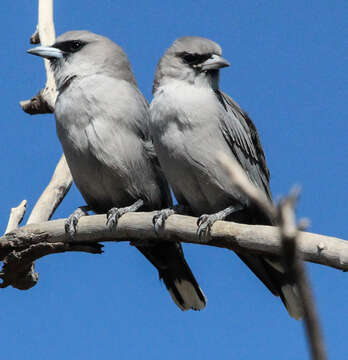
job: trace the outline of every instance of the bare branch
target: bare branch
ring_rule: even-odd
[[[35,114],[52,113],[53,111],[57,95],[57,92],[54,78],[52,70],[50,68],[49,61],[44,58],[47,79],[45,88],[42,90],[30,100],[21,101],[20,105],[24,111],[30,114]],[[42,45],[50,45],[54,43],[55,39],[55,32],[53,18],[53,0],[39,0],[38,17],[38,21],[37,30],[31,38],[31,41],[36,42],[39,38]]]
[[[102,245],[97,243],[93,244],[86,244],[80,243],[75,245],[61,242],[57,242],[53,243],[44,243],[32,244],[27,248],[20,251],[13,251],[6,257],[0,276],[3,281],[0,285],[0,288],[4,288],[10,285],[21,290],[26,290],[36,285],[39,277],[37,273],[32,272],[32,265],[35,260],[47,255],[60,253],[68,251],[79,251],[96,254],[102,253]]]
[[[54,112],[54,107],[46,100],[45,89],[41,89],[38,94],[37,94],[32,98],[29,100],[20,101],[20,106],[22,107],[23,111],[31,115],[41,114],[52,113]]]
[[[308,340],[313,360],[324,360],[327,358],[324,344],[324,341],[314,300],[309,280],[306,273],[304,265],[297,255],[297,244],[298,228],[296,225],[294,213],[294,206],[297,199],[298,193],[294,193],[287,198],[281,201],[279,205],[279,220],[282,242],[284,257],[284,261],[288,273],[294,280],[294,282],[297,286],[300,298],[302,303],[304,314],[304,320]]]
[[[33,209],[28,220],[27,224],[38,223],[49,220],[58,206],[61,202],[70,188],[72,183],[72,177],[64,156],[63,154],[60,160],[57,165],[50,182],[40,197]]]
[[[27,224],[39,223],[50,219],[55,210],[61,202],[71,186],[72,182],[71,174],[66,162],[64,155],[63,155],[58,163],[50,182],[42,194],[34,207],[28,220]],[[23,262],[17,259],[22,259],[22,255],[15,253],[4,260],[3,273],[2,278],[4,287],[10,285],[21,290],[29,289],[37,283],[39,276],[35,271],[34,263],[25,262],[25,266],[23,266]],[[69,247],[62,247],[59,243],[55,248],[43,246],[35,249],[34,254],[39,257],[52,253],[58,252],[69,251]],[[92,252],[94,252],[93,249],[96,245],[92,244]],[[27,255],[26,260],[31,259]],[[88,249],[83,251],[91,252]]]
[[[45,221],[49,219],[70,188],[72,181],[70,171],[63,155],[58,164],[51,180],[35,206],[29,218],[28,223],[32,223]],[[20,105],[25,112],[31,114],[53,113],[57,94],[56,86],[53,74],[48,60],[44,58],[47,79],[45,87],[39,93],[29,100],[21,101]],[[39,0],[38,13],[38,24],[34,33],[30,38],[30,42],[34,44],[41,42],[42,45],[50,45],[54,43],[55,39],[55,31],[53,17],[53,0]],[[4,262],[4,269],[10,268],[17,270],[13,273],[17,275],[9,281],[5,279],[5,275],[1,276],[5,285],[9,284],[20,289],[26,289],[35,285],[38,280],[38,274],[35,272],[34,263],[30,263],[25,267],[20,269],[16,266],[15,257],[8,257]],[[10,264],[14,265],[11,268]]]
[[[263,192],[251,183],[247,176],[245,172],[242,168],[237,161],[223,153],[218,154],[220,166],[225,170],[227,174],[230,179],[231,184],[235,186],[239,192],[243,194],[253,202],[271,221],[275,220],[277,215],[277,211],[273,204],[269,200]]]
[[[11,209],[10,217],[8,223],[7,227],[5,231],[5,234],[10,232],[18,228],[19,225],[23,219],[24,216],[26,211],[27,202],[28,201],[24,200],[16,207]]]
[[[127,213],[120,218],[117,231],[111,233],[106,226],[106,215],[97,215],[80,218],[75,243],[92,244],[99,241],[142,241],[179,241],[187,243],[202,244],[197,235],[196,218],[182,215],[173,215],[168,218],[160,235],[156,236],[152,223],[152,219],[155,212],[144,213]],[[245,250],[251,253],[256,253],[264,255],[282,255],[282,248],[279,228],[270,226],[250,225],[222,221],[218,221],[213,225],[211,233],[212,239],[205,244],[232,250]],[[42,243],[70,243],[71,239],[64,229],[64,219],[60,219],[37,224],[27,225],[7,234],[0,238],[0,261],[13,251],[21,251],[35,244]],[[342,270],[348,270],[348,242],[342,239],[306,232],[298,232],[298,254],[304,260],[328,266]]]
[[[30,38],[30,44],[40,44],[40,39],[38,25],[35,30],[35,31]]]
[[[301,240],[304,233],[300,234],[296,225],[295,218],[294,207],[299,194],[299,189],[295,189],[289,196],[281,201],[276,208],[262,191],[251,183],[244,171],[236,161],[227,157],[226,155],[220,153],[220,165],[227,171],[232,183],[239,191],[245,195],[273,222],[278,223],[282,241],[282,246],[283,260],[287,273],[297,286],[300,298],[303,306],[305,325],[307,332],[307,337],[312,354],[313,360],[325,360],[326,358],[324,342],[316,309],[309,281],[304,266],[300,259],[308,260],[301,251]],[[326,249],[326,245],[321,242],[316,244],[315,250],[319,253]],[[338,258],[341,265],[339,251]],[[301,226],[303,229],[304,221]],[[330,246],[334,245],[330,242]]]

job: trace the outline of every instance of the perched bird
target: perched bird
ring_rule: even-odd
[[[219,69],[229,66],[229,62],[222,57],[222,50],[218,44],[208,39],[199,37],[184,37],[176,40],[164,54],[157,65],[153,89],[154,98],[150,106],[151,120],[151,130],[156,152],[162,168],[181,208],[185,208],[198,217],[198,234],[203,240],[208,237],[211,226],[215,221],[224,219],[252,224],[271,224],[271,220],[266,218],[233,185],[218,161],[219,154],[223,153],[228,157],[237,161],[245,171],[250,180],[257,186],[271,199],[269,183],[270,175],[257,131],[252,121],[233,99],[219,89]],[[267,258],[238,251],[238,255],[269,289],[275,296],[280,296],[290,315],[297,319],[302,318],[302,307],[297,294],[297,290],[291,280],[285,274],[280,262],[275,258]],[[167,218],[179,208],[173,207],[159,212],[154,218],[155,228],[159,229]]]
[[[128,211],[160,209],[171,205],[171,197],[168,185],[159,167],[150,136],[148,104],[139,90],[126,54],[120,47],[108,38],[86,31],[70,31],[60,36],[52,46],[47,47],[39,46],[27,52],[49,59],[53,70],[58,92],[58,96],[55,106],[55,113],[57,133],[75,183],[88,206],[80,208],[69,218],[66,228],[73,236],[79,217],[89,210],[99,213],[108,212],[108,226],[115,227],[120,216]],[[175,303],[182,310],[192,309],[197,310],[203,309],[207,301],[185,260],[180,243],[161,243],[156,238],[148,244],[136,247],[157,269]]]

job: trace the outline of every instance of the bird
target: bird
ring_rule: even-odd
[[[271,201],[270,175],[265,156],[256,127],[246,112],[228,95],[219,89],[220,69],[227,67],[231,64],[222,57],[222,49],[217,43],[209,39],[197,36],[186,36],[177,39],[165,52],[157,64],[153,85],[153,99],[150,105],[151,123],[150,128],[155,148],[160,164],[179,205],[158,211],[153,220],[156,231],[163,227],[167,218],[174,213],[187,213],[198,217],[197,232],[202,241],[209,239],[210,230],[215,221],[225,219],[249,224],[272,225],[272,220],[263,215],[230,181],[218,158],[222,155],[239,163],[251,182],[259,188]],[[280,296],[290,316],[296,319],[302,318],[303,311],[296,287],[292,279],[286,275],[279,259],[251,254],[245,251],[238,250],[237,254],[274,295]]]
[[[67,32],[58,37],[52,46],[38,46],[27,51],[31,54],[48,59],[55,78],[58,94],[55,107],[56,130],[74,181],[87,204],[77,209],[66,221],[66,231],[74,236],[79,218],[91,210],[98,214],[107,213],[107,225],[112,229],[116,229],[119,217],[125,213],[138,210],[151,211],[170,206],[172,202],[170,191],[155,154],[149,129],[150,119],[148,104],[138,88],[130,63],[123,49],[107,37],[83,30]],[[206,299],[185,259],[182,247],[179,242],[160,242],[156,238],[146,244],[136,245],[137,249],[156,267],[174,302],[182,310],[202,310],[206,304]]]

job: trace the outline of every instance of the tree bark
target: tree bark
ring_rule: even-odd
[[[206,243],[201,242],[196,233],[197,227],[196,223],[197,219],[193,217],[180,215],[173,215],[168,218],[161,233],[157,236],[153,229],[152,219],[154,212],[144,213],[127,213],[119,219],[118,227],[115,232],[110,232],[106,225],[106,215],[85,216],[80,219],[74,242],[64,230],[64,219],[50,221],[39,224],[32,224],[24,226],[0,237],[0,261],[14,251],[19,252],[38,244],[49,244],[52,248],[50,253],[54,253],[54,244],[59,244],[57,252],[61,252],[61,244],[92,244],[102,241],[128,241],[132,243],[154,241],[182,241],[180,242],[219,247],[237,251],[242,249],[251,252],[264,255],[276,255],[281,256],[282,252],[281,236],[279,228],[270,226],[250,225],[221,221],[216,222],[211,229],[211,240]],[[297,242],[297,253],[303,260],[328,266],[345,271],[348,271],[348,242],[338,238],[305,232],[299,232]],[[67,247],[65,251],[74,251]],[[37,258],[41,257],[39,252]]]

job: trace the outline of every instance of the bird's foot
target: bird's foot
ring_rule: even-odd
[[[208,215],[210,214],[203,214],[198,218],[197,223],[198,228],[197,231],[198,236],[201,242],[208,242],[210,239],[210,233],[212,225],[219,219],[216,215],[217,214]]]
[[[107,220],[106,225],[109,229],[111,231],[116,229],[117,227],[118,221],[121,216],[127,212],[127,207],[123,208],[119,208],[113,207],[115,208],[111,208],[107,213]]]
[[[118,223],[119,218],[126,213],[130,212],[134,212],[138,210],[144,203],[143,200],[140,199],[133,204],[127,207],[119,208],[115,207],[110,209],[107,213],[107,219],[106,226],[108,227],[110,231],[116,230]]]
[[[154,216],[152,220],[154,227],[155,233],[158,234],[159,234],[160,230],[164,228],[165,222],[169,216],[175,214],[175,210],[172,208],[166,208],[168,209],[163,209],[158,211]]]
[[[155,233],[158,234],[164,227],[165,223],[169,216],[173,215],[174,214],[183,214],[189,211],[185,206],[181,205],[175,205],[175,206],[157,211],[152,220],[154,227]]]
[[[74,239],[77,230],[77,226],[79,219],[83,216],[89,215],[88,214],[89,207],[87,206],[83,206],[78,208],[66,219],[65,224],[65,232],[69,234],[72,239]]]
[[[198,218],[197,223],[198,228],[197,231],[198,236],[201,242],[208,242],[211,238],[211,229],[214,223],[219,220],[223,220],[230,214],[240,210],[244,207],[241,206],[231,206],[226,208],[221,211],[214,214],[203,214]]]

